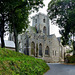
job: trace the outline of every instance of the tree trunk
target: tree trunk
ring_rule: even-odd
[[[75,41],[73,41],[73,55],[75,55]]]
[[[1,37],[1,48],[4,48],[5,46],[4,41],[3,37],[4,39],[3,34],[2,32]]]
[[[73,55],[75,55],[75,41],[74,36],[75,38],[75,32],[73,35]]]
[[[13,22],[12,26],[13,24],[14,35],[15,47],[15,51],[18,52],[19,50],[19,48],[18,45],[19,47],[18,42],[18,36],[17,31],[15,26],[16,24],[14,22],[14,18],[15,14],[14,16],[14,11],[12,11],[12,24]]]
[[[2,14],[2,18],[1,25],[1,48],[4,48],[5,47],[4,40],[4,14]]]
[[[17,53],[19,51],[18,42],[18,36],[15,25],[13,24],[14,31],[14,35],[15,43],[15,49]]]

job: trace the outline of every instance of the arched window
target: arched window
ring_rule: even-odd
[[[43,32],[44,33],[46,34],[46,27],[44,25]]]
[[[55,57],[56,55],[56,50],[55,52]]]
[[[39,47],[39,55],[42,56],[42,44],[40,42]]]
[[[31,42],[31,54],[35,56],[35,43],[33,42]]]
[[[47,46],[45,50],[45,55],[49,55],[49,47]]]
[[[36,57],[38,57],[38,43],[36,43]]]
[[[53,56],[55,54],[53,49]]]
[[[35,19],[35,23],[37,23],[37,19]]]
[[[44,24],[45,22],[45,17],[43,20]]]

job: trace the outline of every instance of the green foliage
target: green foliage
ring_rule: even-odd
[[[29,22],[28,17],[31,12],[35,10],[39,11],[37,10],[41,7],[42,9],[43,5],[44,7],[43,0],[10,0],[4,1],[6,0],[0,0],[0,21],[1,25],[0,23],[1,27],[0,25],[2,32],[3,30],[3,33],[0,35],[4,35],[4,31],[2,28],[4,28],[4,25],[7,23],[9,26],[11,32],[14,32],[15,39],[16,51],[18,51],[18,40],[17,42],[18,38],[17,40],[17,35],[23,32],[25,32],[26,28],[27,29]],[[3,44],[5,42],[2,42],[2,46]],[[4,18],[1,16],[4,15]]]
[[[46,63],[42,60],[41,59],[37,59],[33,57],[25,55],[24,54],[9,50],[8,49],[0,48],[0,74],[5,75],[43,75],[49,68]]]
[[[69,63],[75,63],[75,56],[70,56],[69,59]]]
[[[73,50],[69,50],[65,53],[69,53],[73,52]]]
[[[70,42],[73,42],[71,43],[73,47],[73,50],[75,50],[74,48],[75,48],[74,44],[73,41],[74,43],[74,38],[72,40],[72,36],[73,37],[75,37],[75,21],[74,23],[75,19],[75,1],[73,0],[51,0],[51,1],[48,5],[48,12],[49,16],[52,21],[53,22],[57,23],[60,28],[61,28],[60,33],[62,35],[61,40],[62,38],[62,44],[64,45],[68,45],[70,40]]]
[[[75,63],[75,55],[71,56],[69,56],[67,57],[68,61],[68,63]]]
[[[31,12],[35,10],[39,11],[37,10],[41,7],[42,9],[43,5],[44,7],[43,0],[14,0],[16,1],[12,0],[13,1],[9,0],[5,1],[6,0],[0,0],[0,14],[5,14],[5,17],[9,17],[8,18],[7,22],[8,20],[9,22],[10,27],[11,25],[11,29],[13,29],[13,22],[14,22],[17,32],[17,33],[21,33],[23,28],[25,31],[29,23],[28,17]]]

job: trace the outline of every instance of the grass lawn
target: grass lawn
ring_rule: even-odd
[[[6,49],[2,48],[4,49],[0,48],[0,75],[43,75],[48,69],[49,71],[49,68],[47,64],[41,59],[37,59],[33,57],[25,55],[21,53],[16,52],[11,50]]]

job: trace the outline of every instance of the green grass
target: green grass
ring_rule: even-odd
[[[4,49],[0,48],[0,75],[43,75],[48,69],[49,71],[49,68],[45,62],[41,59],[37,59],[33,57],[25,55],[21,53],[16,52],[11,50],[6,49],[2,48]]]

